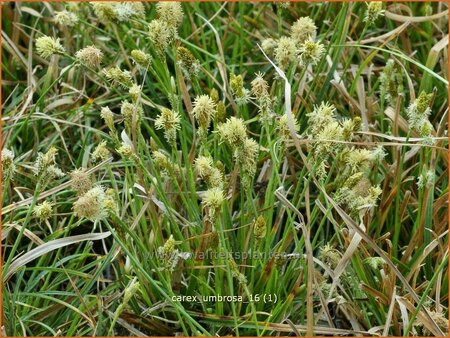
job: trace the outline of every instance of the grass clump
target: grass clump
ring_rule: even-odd
[[[10,336],[141,336],[145,335],[226,336],[333,335],[440,336],[448,334],[448,146],[447,3],[423,3],[298,3],[58,2],[38,3],[16,2],[2,5],[2,268],[3,334]]]

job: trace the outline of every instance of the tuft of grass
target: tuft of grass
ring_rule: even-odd
[[[448,333],[448,36],[448,4],[441,2],[384,3],[374,2],[315,3],[121,2],[13,2],[2,4],[2,332],[9,336],[170,336],[239,336],[324,335],[441,336]]]

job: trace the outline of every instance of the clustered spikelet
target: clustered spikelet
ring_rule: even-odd
[[[374,162],[378,162],[383,160],[386,154],[382,146],[379,146],[371,150],[363,148],[359,149],[354,147],[344,149],[341,154],[341,157],[346,166],[345,168],[347,173],[352,175],[358,172],[367,172],[368,170]]]
[[[145,9],[144,5],[140,2],[133,1],[123,2],[100,2],[91,2],[92,7],[96,16],[98,17],[101,22],[105,24],[116,21],[121,22],[129,21],[132,17],[142,17],[145,13]]]
[[[135,105],[127,101],[123,101],[121,105],[121,115],[123,116],[125,123],[131,125],[133,119],[136,113],[136,109]]]
[[[243,185],[248,188],[251,180],[256,172],[256,163],[259,150],[259,144],[254,140],[247,137],[247,130],[243,120],[235,117],[230,117],[226,122],[219,125],[217,130],[222,141],[230,145],[233,151],[233,156],[236,162],[241,168],[244,174],[242,180]]]
[[[374,152],[364,148],[360,149],[351,148],[347,153],[346,151],[345,161],[349,168],[352,174],[359,172],[366,171],[370,167],[371,163],[375,160],[375,156]]]
[[[213,88],[212,90],[211,88],[209,95],[214,102],[215,103],[217,104],[219,101],[220,100],[219,93],[217,90],[218,89]]]
[[[357,117],[353,119],[345,119],[338,121],[335,115],[336,111],[335,107],[331,104],[322,102],[319,106],[315,106],[314,111],[308,114],[309,122],[308,138],[312,141],[308,148],[312,155],[315,161],[315,171],[318,178],[322,181],[327,177],[328,161],[330,157],[334,160],[339,161],[341,167],[338,187],[334,195],[336,201],[350,210],[352,216],[356,216],[362,214],[371,209],[376,205],[378,198],[381,193],[381,189],[377,186],[372,186],[370,181],[366,176],[369,172],[372,165],[377,161],[382,161],[385,155],[383,147],[377,147],[372,150],[361,148],[352,147],[345,143],[352,141],[355,136],[355,132],[359,131],[361,127],[361,119]]]
[[[287,1],[276,1],[275,3],[277,7],[281,9],[285,9],[285,10],[289,8],[291,4],[291,2]]]
[[[116,193],[114,189],[107,189],[106,192],[106,199],[105,199],[103,204],[105,208],[106,209],[111,213],[117,213],[118,211],[118,206],[116,202]]]
[[[197,173],[200,178],[205,179],[208,177],[213,167],[213,161],[211,157],[204,156],[200,156],[195,160],[194,165],[195,169]]]
[[[434,144],[435,141],[432,139],[432,135],[433,127],[431,123],[427,120],[425,122],[424,120],[419,131],[420,136],[425,138],[426,139],[422,142],[425,144]]]
[[[132,129],[133,130],[139,130],[139,126],[142,118],[143,112],[142,108],[137,106],[134,104],[127,101],[123,101],[121,105],[121,115],[122,115],[124,119],[125,129],[128,134],[131,134]]]
[[[282,36],[277,42],[273,53],[276,64],[283,70],[285,70],[292,64],[297,64],[303,67],[310,65],[314,66],[320,61],[324,53],[325,49],[322,43],[316,41],[317,28],[313,20],[308,17],[300,17],[291,27],[290,36]]]
[[[257,72],[255,79],[251,83],[251,93],[255,96],[258,103],[259,110],[260,114],[259,118],[262,123],[269,121],[271,111],[272,107],[273,101],[269,93],[269,87],[267,81],[264,80],[264,74]]]
[[[117,131],[115,127],[114,120],[114,115],[110,109],[109,107],[103,107],[100,114],[101,118],[105,121],[106,126],[108,127],[110,136],[111,136],[116,144],[120,143],[119,142]]]
[[[79,194],[83,194],[92,188],[92,181],[89,174],[87,173],[86,168],[80,168],[72,171],[69,175],[71,178],[71,188],[77,192]]]
[[[194,164],[194,168],[198,176],[207,183],[208,187],[215,188],[223,188],[223,176],[221,171],[213,165],[213,161],[211,157],[205,156],[200,156],[195,160]]]
[[[207,189],[202,197],[202,206],[207,210],[207,214],[210,220],[215,220],[218,214],[225,199],[222,188],[214,187],[216,188]]]
[[[55,158],[58,152],[56,148],[52,146],[45,154],[41,153],[38,153],[38,157],[36,163],[35,162],[35,167],[37,174],[41,174],[45,169],[47,167],[55,163]]]
[[[101,114],[100,114],[105,123],[110,130],[115,130],[114,121],[114,116],[112,112],[109,107],[103,107],[101,110]]]
[[[151,55],[148,54],[140,50],[132,50],[131,52],[131,56],[136,64],[145,69],[147,69],[150,65],[152,60]]]
[[[180,128],[180,117],[178,113],[171,110],[167,108],[162,108],[161,112],[155,121],[155,129],[164,129],[164,135],[167,141],[171,143],[176,140],[176,133]]]
[[[368,24],[372,24],[377,20],[379,16],[383,15],[384,12],[383,7],[383,3],[380,1],[371,1],[367,3],[367,9],[365,13],[364,22],[367,22]]]
[[[92,153],[91,156],[92,161],[94,162],[98,162],[107,160],[111,155],[111,154],[107,147],[107,142],[104,140],[102,140],[96,147]]]
[[[175,248],[176,243],[173,237],[173,235],[171,235],[167,241],[166,240],[165,244],[157,249],[158,256],[162,262],[164,266],[165,269],[169,272],[173,272],[175,268],[178,263],[180,257],[178,249]]]
[[[344,141],[344,129],[340,123],[336,120],[335,115],[336,110],[334,106],[328,103],[322,102],[321,105],[315,107],[313,112],[306,115],[309,117],[308,124],[310,127],[308,133],[308,138],[313,141],[311,148],[312,152],[317,159],[333,154],[336,155],[342,148],[342,144],[332,141]]]
[[[430,316],[444,334],[444,336],[448,336],[449,325],[449,321],[447,316],[441,311],[432,311],[428,310]],[[432,332],[424,325],[423,321],[418,318],[416,318],[415,323],[415,325],[422,328],[422,332],[423,336],[434,336],[433,332]]]
[[[315,106],[313,112],[308,114],[307,115],[309,119],[309,125],[311,129],[311,134],[316,134],[328,124],[334,120],[336,110],[335,106],[327,102],[322,102],[319,106]]]
[[[129,1],[125,2],[119,2],[115,3],[114,9],[115,11],[116,17],[119,22],[125,22],[130,20],[131,18],[136,17],[143,17],[145,14],[145,8],[142,2],[132,1]]]
[[[226,108],[224,102],[220,100],[219,94],[217,90],[214,88],[210,91],[209,95],[216,105],[216,113],[213,119],[217,122],[222,122],[225,120],[226,114]]]
[[[70,27],[75,26],[78,22],[79,20],[76,14],[72,12],[65,10],[62,11],[57,11],[56,10],[54,19],[57,24],[63,27],[67,26]]]
[[[34,207],[33,212],[34,216],[38,218],[41,222],[46,220],[50,218],[52,216],[53,212],[53,203],[51,203],[45,200],[45,201],[40,204],[38,204]]]
[[[254,139],[250,138],[246,138],[243,143],[241,147],[235,152],[235,157],[238,163],[241,167],[244,173],[241,179],[242,183],[245,188],[249,188],[251,184],[251,180],[254,176],[256,172],[257,159],[259,152],[259,145]]]
[[[254,96],[258,99],[265,96],[269,95],[268,92],[268,85],[267,81],[264,80],[264,74],[259,72],[257,73],[256,74],[255,78],[251,83],[251,91]]]
[[[326,179],[327,175],[328,164],[326,160],[322,160],[321,162],[320,160],[315,169],[316,174],[319,180],[319,181],[323,182]]]
[[[216,112],[216,104],[213,100],[209,95],[201,95],[196,97],[195,102],[194,100],[193,114],[200,128],[199,132],[201,135],[205,135],[213,117],[215,116]]]
[[[325,244],[320,250],[319,259],[324,263],[330,267],[330,268],[335,269],[339,262],[341,258],[341,255],[339,251],[334,248],[329,244]]]
[[[198,73],[200,69],[200,64],[199,62],[194,56],[187,48],[181,46],[177,48],[177,57],[179,61],[178,62],[182,69],[184,74],[188,78],[197,76]]]
[[[131,159],[135,158],[136,155],[135,154],[132,146],[131,145],[124,142],[122,142],[119,148],[116,149],[119,154],[124,158],[127,159]]]
[[[168,155],[161,150],[156,149],[152,151],[151,156],[155,167],[160,173],[163,178],[167,178],[171,175],[179,176],[182,170],[182,168],[181,168],[172,161]]]
[[[134,83],[130,88],[129,91],[129,93],[132,99],[133,103],[135,103],[136,104],[142,93],[142,91],[141,86]]]
[[[247,130],[244,122],[241,118],[231,117],[226,120],[226,122],[219,125],[217,129],[220,136],[222,140],[226,142],[233,148],[239,147],[247,137]]]
[[[59,38],[55,38],[47,36],[43,36],[36,39],[36,49],[39,55],[44,58],[48,58],[53,55],[56,54],[62,54],[66,53],[64,48],[61,44]]]
[[[235,117],[230,117],[226,122],[219,125],[217,129],[220,137],[222,141],[230,145],[233,151],[233,155],[236,159],[239,155],[240,149],[242,149],[244,142],[247,138],[247,130],[243,120]]]
[[[288,118],[286,114],[281,115],[276,121],[276,129],[278,133],[278,134],[281,138],[282,142],[286,145],[289,140],[291,139],[291,135],[290,130],[288,123]],[[294,118],[294,128],[295,132],[299,132],[300,127],[299,127],[297,119]]]
[[[170,160],[166,154],[159,150],[154,150],[151,155],[153,161],[156,168],[161,171],[161,174],[165,177],[169,176],[170,172],[174,168]]]
[[[245,95],[244,88],[243,80],[242,75],[236,75],[233,73],[231,73],[230,76],[230,87],[234,95],[238,96],[236,97],[241,97]]]
[[[168,168],[170,163],[169,159],[168,159],[167,155],[162,152],[158,150],[154,150],[152,153],[152,158],[158,168]]]
[[[324,126],[315,136],[313,134],[312,138],[316,141],[314,152],[317,156],[329,154],[337,154],[342,148],[342,144],[334,141],[344,141],[344,135],[342,126],[336,121],[332,121],[332,122]]]
[[[320,60],[325,50],[323,44],[316,42],[309,36],[299,47],[298,51],[299,53],[299,63],[302,65],[316,65]]]
[[[374,160],[379,162],[383,161],[387,154],[383,146],[379,145],[381,146],[377,146],[374,150],[373,148],[372,153]]]
[[[114,4],[113,2],[107,2],[99,1],[97,2],[91,2],[90,4],[92,5],[95,15],[104,23],[108,23],[116,19],[116,15],[115,11]]]
[[[127,2],[131,5],[135,12],[134,15],[139,17],[143,17],[145,14],[145,8],[143,2],[134,1],[132,2]]]
[[[428,94],[425,92],[423,90],[413,103],[411,103],[407,110],[408,121],[411,128],[417,130],[422,137],[430,137],[433,128],[428,118],[431,113],[431,109],[430,107],[433,96],[433,94]]]
[[[79,50],[76,54],[76,58],[82,63],[89,67],[93,68],[97,67],[101,64],[103,57],[103,53],[101,50],[94,46],[89,46]]]
[[[180,2],[170,1],[164,1],[156,3],[156,9],[158,17],[161,21],[166,22],[168,26],[178,28],[181,24],[183,20],[183,13],[182,6]]]
[[[368,178],[364,178],[355,185],[344,200],[352,214],[358,213],[360,216],[365,214],[367,211],[371,211],[376,206],[382,192],[381,188],[377,185],[378,186],[372,186]],[[338,191],[338,197],[340,192]]]
[[[166,22],[159,19],[155,19],[150,22],[148,26],[148,35],[149,39],[157,49],[158,53],[162,56],[165,50],[173,40],[176,36],[176,33],[173,28],[169,26]]]
[[[424,172],[419,175],[417,179],[417,183],[416,183],[419,189],[422,189],[426,187],[432,187],[435,181],[435,173],[431,170],[424,170]]]
[[[295,60],[297,53],[296,43],[292,38],[283,36],[279,39],[276,47],[274,50],[274,57],[277,65],[283,70],[287,69],[290,64]]]
[[[361,128],[361,119],[360,117],[356,117],[352,119],[344,119],[341,123],[343,130],[343,137],[345,141],[350,141],[352,137],[354,132],[359,131]]]
[[[116,84],[118,84],[124,88],[126,89],[132,86],[133,82],[131,74],[129,71],[123,71],[118,67],[112,67],[108,69],[103,69],[103,73],[107,80],[108,79],[111,83]]]
[[[76,216],[85,218],[91,221],[98,221],[103,219],[108,216],[108,211],[105,205],[105,201],[107,200],[107,196],[103,187],[101,186],[95,186],[79,197],[72,207]]]
[[[380,76],[380,92],[381,96],[385,98],[389,104],[395,104],[395,101],[399,95],[403,94],[404,90],[403,85],[403,78],[400,66],[392,59],[389,59],[386,64]]]
[[[138,104],[139,99],[141,98],[142,92],[142,88],[141,86],[134,83],[130,88],[128,92],[132,100],[133,104]]]
[[[165,255],[173,252],[175,248],[175,241],[173,237],[173,235],[171,235],[168,240],[167,240],[162,248],[163,248],[163,252]]]
[[[242,75],[236,75],[232,73],[230,76],[230,87],[233,94],[235,98],[237,104],[242,105],[248,102],[249,96],[249,91],[245,88],[244,87],[244,83]]]
[[[247,282],[247,280],[244,274],[242,274],[239,270],[239,268],[231,254],[229,256],[229,263],[231,271],[233,277],[236,278],[239,283],[240,284],[245,285]]]
[[[378,186],[372,186],[371,181],[360,172],[353,175],[349,178],[347,180],[342,187],[337,190],[334,197],[339,204],[347,206],[353,216],[363,214],[367,211],[372,209],[377,203],[377,201],[382,192],[381,188]]]
[[[299,46],[305,42],[308,38],[315,39],[316,35],[317,28],[313,20],[309,17],[300,17],[291,27],[291,37],[296,43]]]
[[[223,101],[219,101],[217,104],[217,108],[216,119],[217,122],[223,122],[225,119],[227,114],[226,113],[226,107],[224,102]]]
[[[2,171],[2,179],[5,183],[8,179],[9,180],[13,179],[15,171],[16,171],[16,166],[14,162],[14,158],[15,158],[14,154],[11,150],[4,148],[6,149],[2,149],[1,155]]]
[[[209,187],[214,188],[222,188],[224,185],[223,177],[223,173],[219,168],[215,167],[214,166],[211,170],[210,174],[205,178],[207,183]]]
[[[207,177],[206,180],[209,187],[216,188],[223,188],[224,184],[224,175],[222,171],[218,168],[216,163],[216,167],[213,167],[210,173]]]
[[[36,160],[33,167],[33,171],[36,176],[44,178],[46,180],[52,179],[64,176],[64,174],[59,167],[56,166],[55,161],[56,156],[58,152],[56,148],[52,146],[45,154],[40,152],[39,152]]]
[[[272,55],[277,45],[277,42],[272,38],[265,38],[261,43],[261,47],[266,54],[270,56],[271,55]]]
[[[254,238],[258,241],[262,239],[266,236],[267,229],[266,222],[263,216],[261,215],[254,220],[253,227],[253,232]]]

